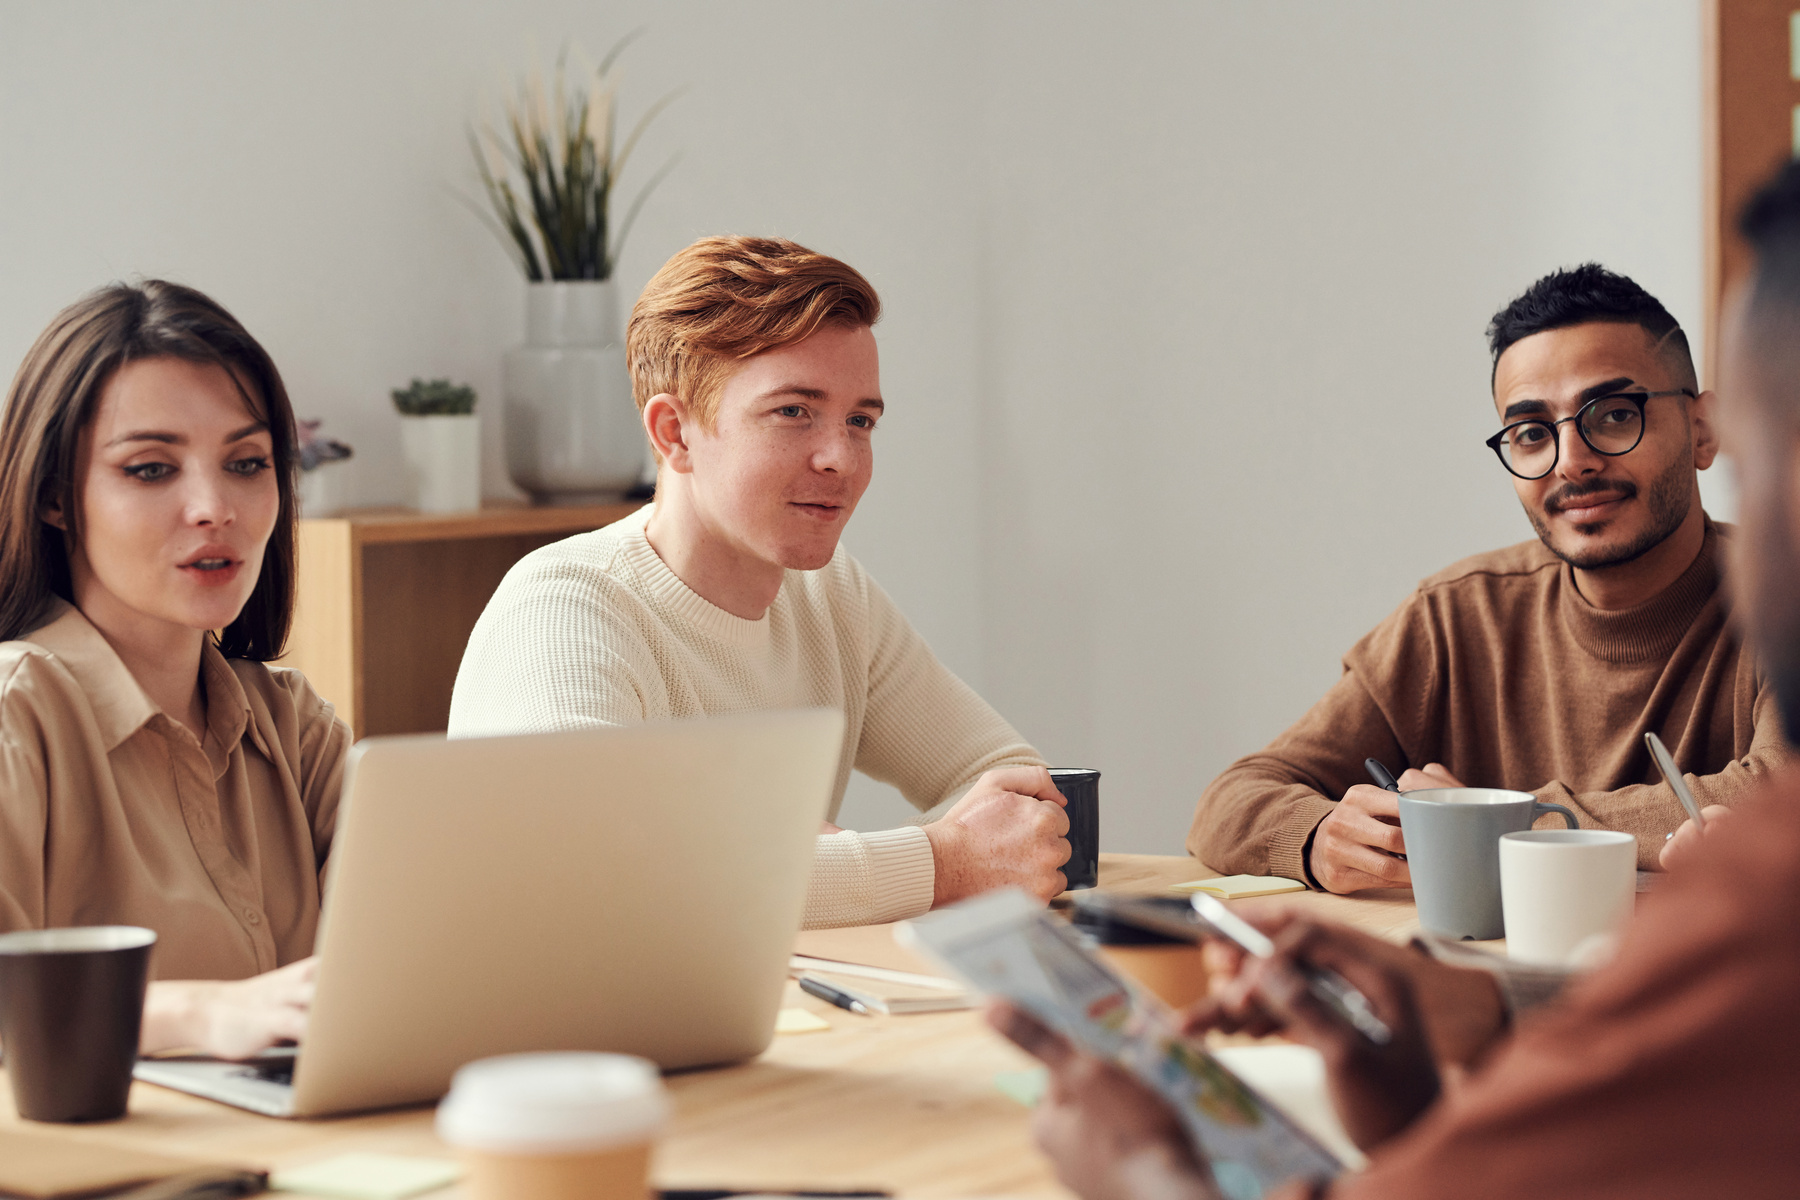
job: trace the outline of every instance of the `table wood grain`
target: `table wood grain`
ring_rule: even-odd
[[[1066,1197],[1031,1144],[1028,1112],[994,1088],[994,1074],[1033,1064],[987,1028],[977,1012],[860,1017],[829,1006],[790,985],[784,1004],[812,1011],[832,1024],[830,1031],[777,1037],[767,1053],[747,1064],[666,1076],[676,1111],[672,1128],[658,1152],[654,1178],[663,1186],[879,1188],[917,1197],[988,1195]],[[356,1151],[443,1157],[451,1153],[433,1134],[431,1107],[315,1121],[277,1121],[140,1082],[133,1087],[129,1115],[121,1121],[80,1127],[30,1126],[56,1136],[232,1160],[263,1168],[291,1167]],[[1279,897],[1328,919],[1343,921],[1399,941],[1417,929],[1410,893],[1401,890],[1350,898],[1308,893]],[[1187,857],[1103,854],[1100,888],[1136,894],[1156,894],[1170,885],[1216,874]],[[880,926],[833,933],[834,947],[887,946],[891,930]],[[17,1122],[9,1094],[0,1098],[0,1122]]]

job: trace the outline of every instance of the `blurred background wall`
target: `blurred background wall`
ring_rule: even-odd
[[[668,255],[704,233],[781,233],[853,262],[882,290],[883,420],[875,480],[847,540],[937,650],[1057,763],[1102,768],[1106,849],[1178,853],[1198,791],[1225,764],[1279,732],[1336,678],[1339,656],[1424,576],[1468,554],[1531,536],[1504,476],[1481,441],[1494,427],[1482,330],[1492,312],[1546,269],[1595,258],[1640,280],[1698,335],[1701,280],[1699,0],[1536,0],[1499,6],[1408,1],[1106,4],[947,0],[881,5],[796,1],[395,0],[246,6],[221,0],[0,0],[0,360],[10,369],[57,308],[111,278],[168,276],[212,292],[266,342],[286,375],[298,411],[354,445],[353,499],[397,502],[398,429],[386,392],[416,375],[466,379],[483,395],[486,494],[513,495],[499,457],[499,355],[522,339],[523,280],[465,202],[477,196],[465,131],[531,65],[574,43],[595,59],[628,31],[646,30],[623,58],[626,121],[675,87],[684,91],[645,137],[625,192],[672,154],[682,156],[625,245],[618,277],[628,300]],[[868,829],[912,815],[892,790],[858,779],[841,820]],[[1730,516],[1729,481],[1707,477],[1710,510]]]

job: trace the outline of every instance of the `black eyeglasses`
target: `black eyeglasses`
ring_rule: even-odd
[[[1682,395],[1696,399],[1696,392],[1686,388],[1651,392],[1621,392],[1598,397],[1583,405],[1573,416],[1554,421],[1533,419],[1512,423],[1485,441],[1509,472],[1522,479],[1533,480],[1547,476],[1557,465],[1560,454],[1559,425],[1573,421],[1581,438],[1597,455],[1620,456],[1633,450],[1641,441],[1646,425],[1644,409],[1650,398]]]

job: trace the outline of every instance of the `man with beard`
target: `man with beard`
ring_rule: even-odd
[[[1260,962],[1244,962],[1214,1000],[1188,1013],[1189,1031],[1259,1023],[1259,1032],[1281,1031],[1322,1051],[1338,1115],[1371,1157],[1367,1169],[1321,1189],[1294,1182],[1277,1199],[1386,1200],[1629,1197],[1639,1200],[1685,1197],[1785,1198],[1795,1194],[1800,1164],[1794,1117],[1800,1093],[1800,769],[1789,768],[1757,787],[1731,820],[1681,828],[1672,875],[1641,902],[1614,961],[1573,986],[1560,1002],[1475,1055],[1486,1060],[1460,1087],[1442,1094],[1430,1050],[1459,1019],[1465,988],[1445,988],[1442,967],[1379,940],[1272,908],[1242,910],[1276,938],[1278,953]],[[1725,447],[1738,469],[1743,523],[1729,554],[1738,616],[1763,654],[1790,740],[1800,733],[1800,401],[1800,164],[1790,164],[1749,206],[1741,225],[1757,256],[1754,276],[1728,303],[1720,378]],[[1216,1200],[1221,1194],[1206,1163],[1161,1101],[1117,1068],[1089,1057],[1017,1009],[997,1005],[989,1019],[1051,1067],[1050,1095],[1036,1117],[1038,1139],[1066,1184],[1086,1200]],[[1302,966],[1335,968],[1368,996],[1396,1034],[1387,1047],[1375,1048],[1313,1000],[1297,970]]]
[[[1372,756],[1399,771],[1401,789],[1471,786],[1512,788],[1573,809],[1584,826],[1623,830],[1638,837],[1639,866],[1650,869],[1683,812],[1646,751],[1642,735],[1652,729],[1668,744],[1700,803],[1729,806],[1782,757],[1770,688],[1728,627],[1719,582],[1721,552],[1730,535],[1701,509],[1697,476],[1717,455],[1713,394],[1699,390],[1685,335],[1667,309],[1635,283],[1594,263],[1546,275],[1495,316],[1489,326],[1494,401],[1502,429],[1486,442],[1511,481],[1540,540],[1476,556],[1432,577],[1344,657],[1344,674],[1322,701],[1268,747],[1233,764],[1203,793],[1188,840],[1189,851],[1219,870],[1288,876],[1337,893],[1411,884],[1395,794],[1367,783],[1363,760]]]

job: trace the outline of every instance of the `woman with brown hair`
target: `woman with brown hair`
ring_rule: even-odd
[[[298,672],[265,666],[281,653],[291,620],[295,571],[294,420],[282,380],[266,352],[229,313],[197,290],[152,280],[100,289],[61,312],[27,353],[0,413],[0,931],[95,924],[147,925],[158,933],[142,1040],[145,1051],[181,1046],[234,1058],[303,1034],[312,990],[312,952],[349,731]]]

